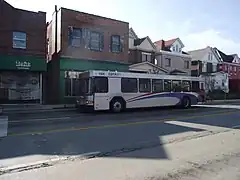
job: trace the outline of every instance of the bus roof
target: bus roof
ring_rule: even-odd
[[[83,76],[87,76],[85,75],[92,77],[98,76],[99,77],[106,77],[123,78],[140,78],[157,79],[162,79],[177,80],[181,80],[198,81],[204,81],[204,78],[200,77],[185,76],[177,75],[173,75],[157,74],[139,73],[131,72],[127,72],[109,71],[93,70],[89,70],[82,73]]]

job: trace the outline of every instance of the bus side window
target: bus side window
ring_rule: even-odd
[[[121,92],[126,93],[134,93],[138,92],[138,86],[137,79],[135,78],[122,78],[121,81]]]
[[[192,91],[195,92],[199,92],[200,91],[199,82],[197,81],[192,81]]]
[[[159,92],[163,92],[163,80],[159,79],[152,79],[152,92],[158,93]]]
[[[171,87],[171,80],[164,80],[164,92],[170,92],[172,88]]]
[[[182,88],[181,85],[181,81],[179,80],[172,80],[172,91],[177,92],[181,92]]]
[[[104,77],[95,77],[93,80],[93,91],[96,93],[107,93],[108,91],[108,78]]]
[[[186,92],[190,92],[191,90],[191,85],[190,81],[182,81],[182,91]]]
[[[151,83],[150,79],[139,79],[139,92],[151,92]]]

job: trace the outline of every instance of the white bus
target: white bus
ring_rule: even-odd
[[[110,71],[103,71],[92,70],[81,73],[79,77],[81,93],[81,96],[77,97],[75,105],[81,109],[88,107],[94,110],[110,110],[114,112],[120,112],[127,108],[142,108],[147,107],[170,106],[180,106],[187,108],[198,103],[201,98],[198,92],[204,89],[204,78],[186,76],[153,74]]]

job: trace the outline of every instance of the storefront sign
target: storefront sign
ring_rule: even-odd
[[[19,69],[24,69],[29,70],[31,67],[31,63],[26,61],[20,62],[22,61],[17,61],[15,62],[16,64],[16,68]]]

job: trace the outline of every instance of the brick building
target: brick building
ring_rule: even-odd
[[[79,93],[78,76],[81,72],[92,69],[101,70],[109,70],[128,71],[128,41],[129,23],[98,16],[63,8],[57,9],[56,6],[52,21],[49,24],[47,29],[48,51],[48,87],[47,92],[49,99],[49,103],[63,103],[72,102]]]
[[[0,0],[0,103],[20,103],[31,102],[42,103],[42,89],[43,83],[42,79],[43,73],[46,69],[46,12],[34,12],[18,9],[12,6],[3,0]]]
[[[229,87],[230,91],[237,92],[239,93],[240,87],[240,60],[237,54],[229,55],[226,54],[219,50],[220,49],[215,48],[215,50],[219,56],[222,62],[219,66],[219,70],[224,72],[228,73],[229,79]]]

